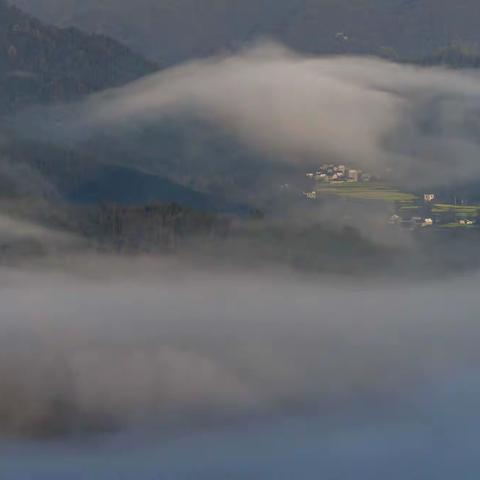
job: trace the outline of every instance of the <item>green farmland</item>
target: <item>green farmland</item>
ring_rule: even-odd
[[[395,188],[386,184],[381,184],[377,183],[373,184],[357,183],[343,182],[345,183],[327,183],[317,188],[317,194],[333,195],[346,198],[358,200],[366,200],[386,202],[392,203],[397,202],[408,204],[414,203],[418,198],[412,194],[402,192]]]
[[[449,223],[438,225],[437,228],[446,229],[477,229],[480,227],[476,224],[470,225],[463,224],[465,225],[460,224],[457,222],[451,222],[453,223]]]
[[[466,205],[468,206],[463,205],[443,204],[438,203],[434,205],[432,209],[432,213],[439,213],[437,214],[452,212],[457,215],[473,216],[477,216],[480,210],[480,205]]]
[[[386,183],[372,183],[340,182],[338,183],[327,183],[317,185],[317,197],[329,195],[351,200],[381,202],[395,206],[395,212],[403,218],[426,217],[443,218],[434,226],[444,229],[478,229],[480,225],[476,223],[472,225],[460,223],[462,219],[475,219],[480,216],[480,205],[458,205],[443,203],[425,204],[423,197],[402,191],[395,187]]]

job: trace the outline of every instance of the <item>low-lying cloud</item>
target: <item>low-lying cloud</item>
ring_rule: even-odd
[[[0,318],[0,435],[45,435],[147,426],[157,428],[192,428],[234,421],[239,418],[299,414],[313,410],[327,415],[368,405],[406,403],[421,389],[464,373],[479,361],[480,328],[476,320],[477,300],[476,277],[422,286],[341,284],[332,279],[297,278],[285,272],[282,278],[271,272],[204,272],[159,260],[121,260],[85,256],[71,261],[69,270],[3,270],[0,288],[1,313]]]
[[[398,176],[420,184],[453,183],[480,176],[480,147],[479,134],[480,80],[476,73],[396,64],[374,58],[350,57],[306,57],[271,43],[262,43],[253,48],[234,55],[193,62],[163,71],[121,88],[96,95],[77,105],[37,112],[39,121],[33,132],[43,125],[50,138],[67,138],[74,141],[86,140],[98,132],[112,127],[135,128],[144,122],[156,122],[165,117],[196,117],[233,134],[266,156],[287,162],[324,161],[354,162],[367,169],[392,169]],[[22,117],[32,120],[30,111]]]

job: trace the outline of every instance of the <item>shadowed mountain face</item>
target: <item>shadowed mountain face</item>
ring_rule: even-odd
[[[425,56],[454,42],[480,44],[480,32],[477,23],[480,13],[480,3],[475,0],[344,0],[114,0],[12,0],[17,4],[45,20],[64,26],[74,25],[92,32],[108,34],[150,57],[167,65],[190,58],[203,56],[242,45],[262,36],[272,36],[294,48],[310,53],[370,53],[415,58]]]
[[[73,204],[89,205],[94,204],[140,205],[156,202],[175,202],[181,205],[194,206],[201,209],[215,209],[216,205],[213,198],[170,181],[162,176],[146,173],[133,167],[125,167],[115,164],[115,157],[109,159],[98,155],[57,147],[50,144],[18,140],[5,143],[0,151],[0,159],[3,153],[8,160],[0,162],[0,198],[11,197],[45,197],[55,202],[63,199]]]
[[[73,24],[98,32],[110,33],[160,60],[162,65],[243,45],[264,35],[278,38],[299,50],[321,53],[331,52],[380,53],[394,57],[422,57],[427,64],[445,63],[460,66],[478,66],[478,57],[467,42],[474,42],[478,32],[463,17],[474,13],[478,7],[470,0],[461,0],[453,11],[447,1],[433,3],[429,0],[259,0],[255,2],[248,0],[178,0],[174,2],[145,0],[85,1],[69,0],[17,0],[17,4],[61,26],[49,26],[0,0],[0,111],[9,112],[35,103],[67,102],[89,93],[121,85],[152,72],[157,66],[115,41],[102,35],[84,33],[68,25]],[[82,184],[62,193],[76,201],[124,201],[128,203],[184,198],[189,205],[197,206],[204,202],[197,192],[215,193],[215,198],[230,198],[242,203],[258,192],[263,192],[262,180],[269,196],[273,184],[284,185],[284,166],[272,168],[274,157],[293,155],[288,144],[281,152],[261,147],[256,140],[247,146],[238,130],[221,129],[211,123],[211,118],[189,119],[177,110],[173,118],[163,117],[152,122],[128,119],[125,131],[116,127],[125,120],[121,108],[109,123],[94,129],[92,136],[80,137],[65,149],[56,149],[52,143],[65,141],[61,137],[67,120],[61,115],[48,122],[46,111],[39,108],[39,120],[30,123],[32,111],[27,112],[27,122],[17,124],[16,134],[22,136],[22,131],[40,131],[44,125],[50,125],[42,139],[42,149],[49,149],[42,159],[47,168],[39,168],[35,153],[40,145],[18,152],[18,143],[1,146],[0,153],[41,173],[50,180],[67,164],[69,169],[53,186],[63,185],[65,178],[77,180]],[[192,75],[193,84],[179,94],[188,98],[202,83],[197,74]],[[76,166],[66,162],[70,148],[81,168],[74,174]],[[87,175],[86,160],[89,156],[99,170]],[[304,109],[285,110],[284,118],[293,118]],[[169,188],[166,179],[195,190]],[[445,49],[438,55],[438,47],[452,43],[463,48]],[[129,175],[140,187],[127,191]],[[219,80],[217,74],[203,82],[205,87]],[[85,112],[90,115],[96,103],[92,101]],[[147,103],[156,98],[156,89]],[[269,118],[258,131],[271,123]],[[314,156],[325,151],[314,149]],[[22,180],[20,191],[26,189]],[[284,96],[279,94],[277,105]],[[353,156],[359,157],[357,147]],[[36,190],[46,188],[43,183]]]
[[[0,116],[32,105],[67,102],[94,92],[122,85],[153,72],[157,66],[117,42],[104,36],[88,34],[73,28],[62,29],[57,27],[49,26],[0,0]],[[123,162],[122,152],[109,150],[100,155],[95,148],[92,155],[72,150],[55,147],[48,139],[45,143],[32,143],[16,138],[16,134],[2,128],[0,132],[0,176],[1,198],[48,198],[56,202],[63,200],[75,203],[95,203],[106,202],[124,204],[140,204],[157,201],[174,202],[202,208],[215,208],[214,202],[209,200],[207,196],[179,185],[160,176],[143,173],[134,166],[127,168],[117,166]]]
[[[121,85],[152,72],[156,67],[117,42],[102,36],[86,34],[72,28],[62,29],[45,25],[14,7],[10,7],[1,0],[0,5],[0,111],[10,110],[33,103],[71,100],[82,95],[107,88]]]

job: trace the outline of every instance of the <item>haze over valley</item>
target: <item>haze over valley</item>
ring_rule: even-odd
[[[0,0],[0,477],[10,480],[146,479],[376,479],[478,478],[480,427],[474,406],[479,402],[478,305],[480,218],[480,60],[476,2],[287,0],[155,1]]]

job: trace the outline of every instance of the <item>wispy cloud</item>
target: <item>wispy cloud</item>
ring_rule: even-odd
[[[480,146],[479,135],[480,79],[473,72],[459,72],[438,68],[422,68],[396,64],[374,58],[348,57],[306,57],[271,43],[262,44],[234,55],[193,62],[161,72],[122,88],[94,96],[79,104],[38,112],[36,131],[42,126],[52,138],[68,138],[77,142],[92,137],[97,131],[118,127],[133,128],[144,122],[154,123],[165,117],[195,117],[211,123],[218,128],[232,133],[259,152],[286,162],[320,159],[355,162],[367,168],[392,168],[399,176],[423,182],[440,183],[460,181],[480,176]],[[33,112],[22,116],[32,121]]]

